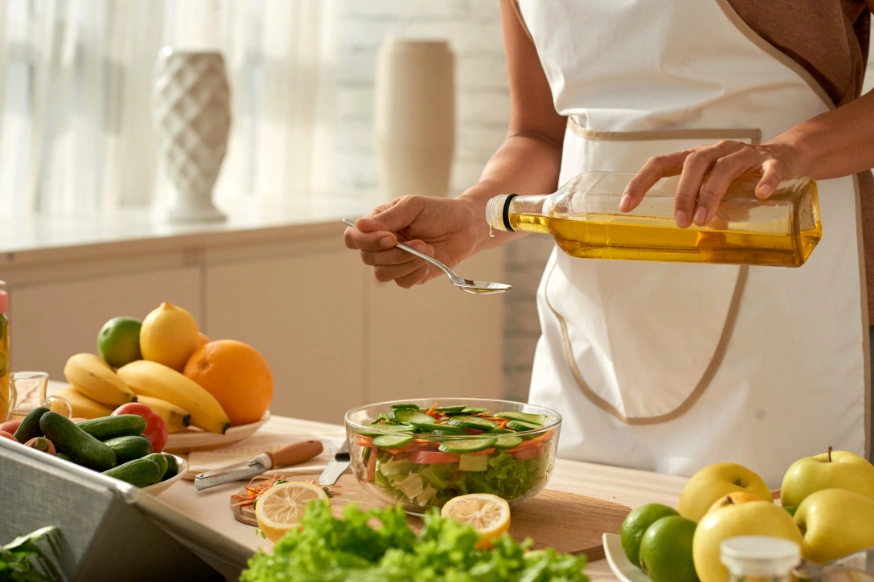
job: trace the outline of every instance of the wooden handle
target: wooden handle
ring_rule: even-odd
[[[273,468],[293,465],[307,461],[321,454],[323,450],[322,442],[315,440],[306,441],[296,442],[266,453],[270,457],[273,462]]]

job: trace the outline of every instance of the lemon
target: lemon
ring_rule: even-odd
[[[142,359],[140,348],[140,333],[142,324],[139,320],[129,317],[115,317],[106,322],[98,334],[97,343],[98,351],[105,362],[116,369],[135,360]]]
[[[680,516],[668,516],[655,521],[645,532],[640,545],[640,565],[652,582],[697,582],[698,578],[693,561],[693,539],[697,523]]]
[[[260,529],[269,540],[276,542],[287,532],[295,527],[304,514],[308,502],[321,499],[329,499],[323,488],[308,482],[287,482],[273,486],[259,497],[256,504],[256,518]]]
[[[662,504],[652,503],[640,506],[629,513],[623,522],[620,532],[621,544],[628,559],[633,565],[639,567],[639,557],[641,540],[649,526],[663,517],[680,515],[677,510]]]
[[[491,494],[467,494],[452,498],[442,507],[441,516],[469,525],[475,529],[480,536],[476,549],[484,549],[492,546],[494,540],[510,529],[510,508],[508,502],[502,498]]]
[[[140,347],[143,359],[160,363],[180,372],[182,371],[189,357],[194,353],[200,342],[200,333],[196,322],[191,314],[183,308],[164,302],[156,309],[149,313],[143,322],[140,334]]]

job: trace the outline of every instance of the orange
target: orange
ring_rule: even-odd
[[[269,408],[273,394],[273,378],[269,367],[264,357],[254,348],[242,342],[234,340],[216,340],[205,344],[192,354],[184,367],[183,374],[201,386],[216,398],[228,416],[233,427],[254,422],[260,419]]]
[[[197,349],[205,345],[211,341],[209,337],[205,335],[201,330],[199,334]]]

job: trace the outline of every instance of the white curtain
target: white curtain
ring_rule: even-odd
[[[5,216],[36,212],[63,213],[106,211],[161,202],[165,184],[160,175],[151,107],[152,72],[159,49],[166,44],[193,50],[220,50],[225,56],[232,92],[232,136],[214,196],[219,203],[247,198],[271,203],[306,196],[313,190],[326,188],[323,155],[330,151],[332,99],[332,3],[324,0],[0,0],[0,212]]]

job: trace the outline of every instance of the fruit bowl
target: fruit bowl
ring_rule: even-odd
[[[163,451],[174,454],[215,449],[235,444],[251,436],[270,419],[270,414],[268,410],[259,420],[253,423],[231,427],[223,434],[212,433],[192,427],[182,431],[169,434]]]
[[[462,398],[439,398],[385,402],[358,407],[346,413],[345,420],[353,474],[368,492],[387,504],[401,503],[408,513],[420,514],[432,507],[440,507],[455,496],[468,493],[492,493],[505,499],[513,506],[533,497],[545,487],[553,471],[562,418],[557,412],[540,406],[501,400]]]
[[[157,495],[164,491],[183,478],[188,469],[188,465],[186,460],[176,455],[172,455],[175,457],[178,466],[178,470],[176,475],[169,479],[141,488],[142,491],[145,491],[153,495]]]

